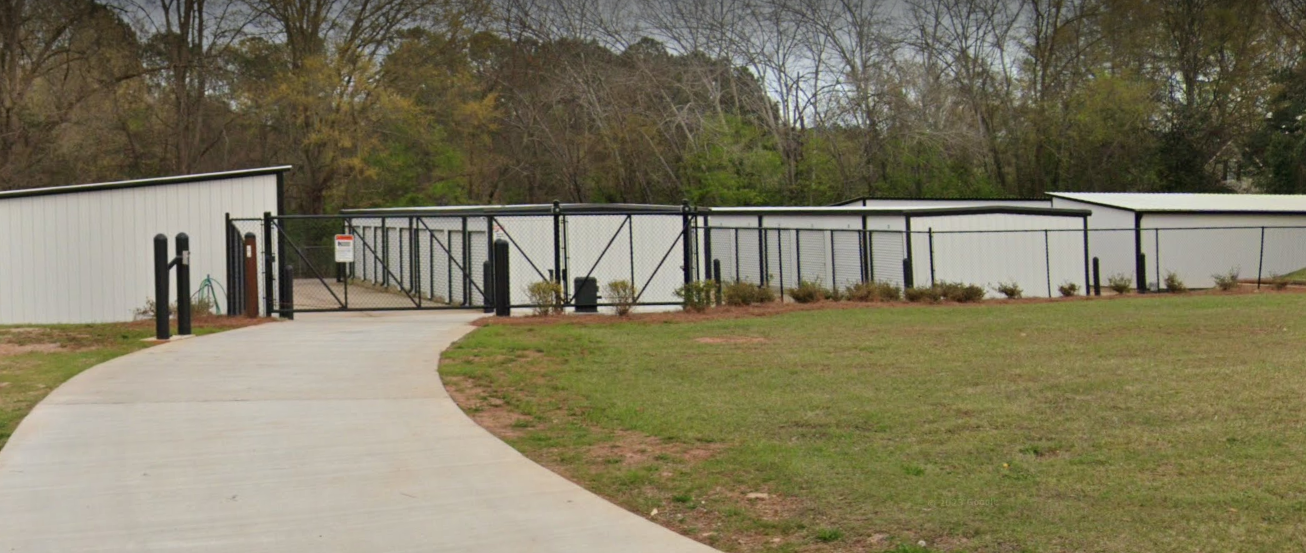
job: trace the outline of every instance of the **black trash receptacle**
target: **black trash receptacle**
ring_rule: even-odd
[[[578,313],[598,313],[598,294],[597,279],[593,277],[574,278],[575,295],[574,298],[574,310]]]

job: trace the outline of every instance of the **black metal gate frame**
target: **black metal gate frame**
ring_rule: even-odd
[[[570,234],[567,230],[567,217],[599,216],[625,216],[621,223],[608,238],[602,250],[582,278],[589,279],[607,256],[616,240],[620,238],[623,230],[627,231],[629,249],[630,283],[637,285],[635,266],[634,216],[665,216],[674,214],[682,216],[681,229],[662,254],[657,265],[637,288],[634,304],[641,306],[680,306],[683,302],[641,302],[648,287],[661,272],[671,254],[683,243],[689,244],[689,251],[685,252],[685,282],[692,281],[691,275],[697,272],[696,257],[691,254],[697,228],[693,214],[686,203],[680,210],[672,211],[659,206],[642,206],[650,209],[633,210],[630,206],[611,206],[615,209],[606,209],[601,204],[578,209],[565,210],[556,201],[548,213],[530,212],[493,215],[487,214],[487,227],[503,235],[513,249],[525,259],[533,272],[543,281],[553,281],[563,289],[563,308],[575,308],[578,290],[573,291],[567,279],[569,262],[564,256],[569,257]],[[548,275],[522,246],[505,225],[500,224],[500,217],[552,217],[553,227],[552,245],[553,267]],[[542,307],[534,304],[510,304],[511,308],[527,308]],[[597,302],[596,307],[610,307],[618,305],[610,302]],[[686,243],[686,236],[692,237]]]
[[[231,275],[240,273],[239,232],[234,223],[260,223],[264,305],[268,312],[292,317],[294,313],[353,311],[446,310],[493,307],[494,297],[471,272],[468,219],[485,218],[487,259],[492,262],[495,228],[523,257],[540,280],[553,280],[564,287],[564,307],[575,307],[576,294],[565,280],[563,252],[572,237],[565,229],[568,217],[625,215],[621,223],[606,239],[602,250],[583,276],[590,279],[624,232],[628,237],[631,283],[636,283],[634,226],[637,216],[681,216],[680,230],[662,253],[656,266],[639,285],[635,303],[641,306],[677,306],[680,301],[643,302],[648,286],[659,276],[676,248],[683,249],[683,280],[690,283],[698,274],[696,247],[699,230],[696,213],[686,204],[679,207],[612,204],[569,206],[565,210],[556,202],[551,206],[507,206],[500,208],[449,209],[438,212],[411,210],[364,210],[336,215],[266,215],[261,219],[230,219],[228,230],[233,239],[228,241],[229,282],[233,282]],[[327,281],[335,277],[316,266],[286,226],[302,220],[340,220],[339,232],[354,235],[371,268],[362,267],[386,287],[395,282],[410,306],[362,307],[350,302],[349,281],[357,277],[360,260],[350,265],[342,280],[339,294]],[[549,216],[553,218],[552,250],[554,255],[552,275],[545,275],[539,264],[518,242],[509,229],[497,224],[498,219],[511,216]],[[462,272],[463,305],[449,305],[424,302],[417,282],[425,265],[434,271],[436,249],[449,260],[449,272]],[[284,277],[281,270],[289,265],[326,289],[335,308],[298,307],[287,300],[293,297],[293,276]],[[440,238],[440,230],[427,223],[434,219],[458,220],[463,243],[461,256],[455,255],[451,244]],[[407,236],[400,235],[399,275],[391,269],[387,221],[406,221]],[[424,231],[431,245],[428,263],[419,263],[418,236]],[[354,223],[361,219],[381,219],[381,233],[369,232]],[[472,294],[480,294],[482,306],[471,303]],[[406,276],[403,271],[405,252],[410,269]],[[515,308],[540,307],[532,304],[513,304]],[[617,305],[609,302],[599,302],[600,308]],[[404,237],[410,244],[404,253]],[[273,248],[266,246],[276,240]]]

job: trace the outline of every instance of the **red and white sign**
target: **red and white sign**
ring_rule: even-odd
[[[347,234],[337,234],[335,237],[335,263],[354,263],[354,236]]]

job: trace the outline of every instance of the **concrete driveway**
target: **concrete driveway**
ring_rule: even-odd
[[[439,352],[470,329],[466,324],[479,313],[407,313],[302,316],[295,322],[270,324],[157,346],[95,367],[58,388],[25,419],[0,455],[0,552],[172,551],[255,552],[709,552],[714,551],[611,504],[531,462],[469,420],[446,395],[435,371]]]

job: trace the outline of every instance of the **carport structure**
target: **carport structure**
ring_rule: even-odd
[[[1256,276],[1257,281],[1306,268],[1306,195],[1148,193],[1050,193],[1054,207],[1092,211],[1088,220],[1094,255],[1100,257],[1103,274],[1131,274],[1139,291],[1157,290],[1167,274],[1174,273],[1190,287],[1203,288],[1214,286],[1214,276],[1236,270],[1244,277]]]

